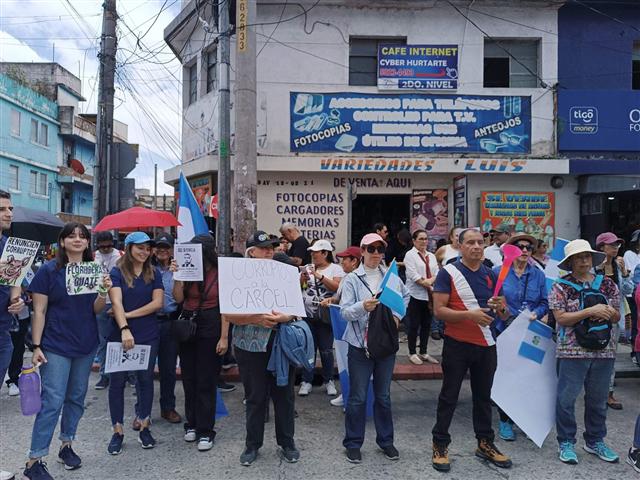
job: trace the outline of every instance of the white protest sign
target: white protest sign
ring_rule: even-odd
[[[497,369],[494,376],[491,397],[494,401],[540,449],[545,439],[555,424],[555,413],[557,384],[555,342],[540,335],[538,341],[530,342],[531,335],[530,320],[531,312],[525,309],[497,339]],[[539,355],[523,352],[523,346],[527,345],[542,349]]]
[[[151,345],[135,345],[132,349],[125,352],[123,350],[121,342],[108,342],[107,347],[105,363],[105,373],[109,373],[125,371],[145,370],[148,368],[151,349]]]
[[[0,259],[0,285],[16,286],[20,286],[27,273],[30,269],[38,250],[40,242],[13,237],[9,237],[6,243],[4,250]]]
[[[270,313],[274,311],[302,317],[306,316],[300,283],[300,273],[297,267],[272,260],[264,259],[229,258],[218,258],[220,313],[233,314],[247,314]]]
[[[102,280],[104,273],[103,266],[96,262],[84,262],[80,263],[69,263],[66,267],[66,287],[68,295],[77,295],[97,293],[102,284]]]
[[[187,281],[203,281],[202,244],[176,244],[174,248],[175,259],[179,270],[174,274],[174,280]]]

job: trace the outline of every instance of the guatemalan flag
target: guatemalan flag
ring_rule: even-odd
[[[402,288],[402,281],[399,276],[396,261],[393,260],[386,273],[381,283],[379,300],[384,305],[391,309],[399,318],[403,318],[406,314],[406,307],[403,299]]]
[[[336,360],[338,369],[342,395],[345,407],[347,405],[349,394],[348,350],[349,345],[346,341],[342,340],[346,328],[349,328],[348,322],[343,318],[340,312],[340,307],[336,305],[330,305],[330,313],[334,338],[334,344],[336,355]],[[371,381],[369,384],[366,409],[368,418],[373,415],[373,390]]]
[[[553,342],[552,337],[552,328],[538,320],[530,322],[524,336],[519,348],[518,354],[539,364],[543,363],[545,354],[549,349],[549,344]]]
[[[554,247],[550,255],[550,257],[544,270],[547,286],[547,290],[550,291],[556,279],[560,278],[560,277],[563,272],[557,266],[564,257],[564,247],[570,242],[566,239],[556,238]]]
[[[178,220],[181,225],[177,227],[177,243],[188,243],[195,235],[209,233],[209,229],[201,210],[194,196],[190,186],[181,171],[179,186],[179,197]]]

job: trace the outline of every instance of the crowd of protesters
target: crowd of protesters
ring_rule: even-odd
[[[137,394],[132,425],[142,449],[152,449],[157,442],[151,433],[155,364],[160,371],[160,417],[171,423],[182,423],[175,397],[176,365],[179,361],[184,392],[184,439],[203,453],[214,447],[217,389],[227,391],[236,388],[221,381],[221,369],[237,363],[244,392],[246,436],[239,463],[247,467],[256,461],[264,440],[265,419],[273,401],[276,440],[281,458],[292,464],[301,458],[294,439],[296,368],[290,364],[282,379],[268,370],[279,330],[297,320],[303,320],[315,346],[323,388],[333,405],[343,407],[345,420],[344,447],[347,462],[361,463],[365,435],[367,392],[372,382],[376,442],[389,461],[401,458],[394,439],[391,381],[397,357],[397,329],[407,332],[407,361],[416,365],[441,363],[443,378],[432,431],[432,468],[449,472],[450,429],[464,377],[468,374],[471,382],[473,427],[477,443],[475,455],[500,468],[511,468],[512,461],[495,443],[491,390],[497,365],[496,340],[518,315],[528,311],[528,321],[548,324],[557,334],[557,365],[556,432],[560,462],[577,465],[575,404],[583,390],[585,415],[584,450],[607,462],[619,462],[619,455],[605,442],[607,409],[623,409],[614,394],[615,358],[619,341],[631,343],[633,361],[637,364],[637,304],[640,299],[640,229],[633,232],[623,258],[624,240],[609,231],[598,235],[593,249],[585,239],[568,242],[558,268],[567,273],[549,285],[544,270],[549,262],[547,243],[527,234],[515,234],[505,223],[484,234],[477,228],[455,228],[433,253],[427,249],[429,238],[427,231],[402,229],[392,237],[386,225],[378,222],[357,244],[337,253],[326,239],[306,239],[292,223],[282,224],[279,237],[258,230],[247,240],[246,251],[235,256],[280,261],[299,268],[306,318],[300,319],[282,313],[221,315],[219,302],[218,261],[213,235],[197,234],[190,242],[202,244],[203,282],[183,282],[173,278],[180,267],[173,258],[174,237],[164,231],[153,238],[142,232],[127,234],[121,252],[110,233],[101,232],[95,238],[97,250],[93,253],[91,234],[83,224],[67,223],[60,232],[56,257],[41,264],[30,282],[20,287],[0,286],[0,379],[8,372],[8,395],[21,395],[17,385],[26,342],[32,351],[32,364],[40,369],[42,407],[35,418],[24,479],[52,479],[45,461],[59,419],[60,429],[58,459],[68,471],[81,468],[82,460],[72,447],[84,409],[91,367],[97,359],[101,371],[95,390],[107,389],[113,435],[104,451],[117,456],[124,446],[125,387],[130,384]],[[142,344],[151,346],[148,369],[134,372],[104,373],[106,343],[119,341],[125,350]],[[98,294],[68,295],[65,284],[65,265],[85,261],[98,261],[104,273]],[[349,396],[343,399],[334,380],[334,336],[329,308],[338,306],[347,326],[342,338],[348,345]],[[385,307],[377,296],[391,262],[398,266],[398,293],[407,312],[403,316]],[[375,353],[368,334],[373,317],[390,321],[395,349]],[[516,441],[516,424],[498,407],[498,437],[506,442]],[[13,209],[10,195],[0,190],[0,234],[10,229]],[[501,290],[494,294],[507,244],[522,251],[508,268]],[[640,414],[626,461],[640,473]],[[597,349],[585,343],[584,322],[608,339]],[[297,396],[306,397],[312,392],[315,371],[304,369]],[[444,341],[439,360],[429,342]],[[0,480],[15,478],[9,472],[1,471]],[[0,252],[5,248],[6,236],[0,237]]]

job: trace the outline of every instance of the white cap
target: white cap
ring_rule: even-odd
[[[320,239],[322,240],[317,240],[314,244],[307,249],[309,251],[328,251],[332,252],[334,249],[330,242],[328,240]]]

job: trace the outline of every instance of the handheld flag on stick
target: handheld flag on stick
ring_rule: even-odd
[[[522,251],[516,245],[506,244],[502,247],[504,258],[502,266],[498,276],[493,295],[496,296],[498,295],[513,262],[516,258],[522,255]]]
[[[396,261],[393,260],[386,273],[381,283],[379,299],[381,303],[389,308],[400,317],[404,317],[406,313],[406,309],[403,298],[402,291],[402,281],[399,276]]]
[[[210,231],[201,210],[186,179],[181,172],[179,184],[179,195],[178,220],[181,225],[177,227],[177,243],[184,243],[188,242],[195,236],[199,234],[205,234]]]

